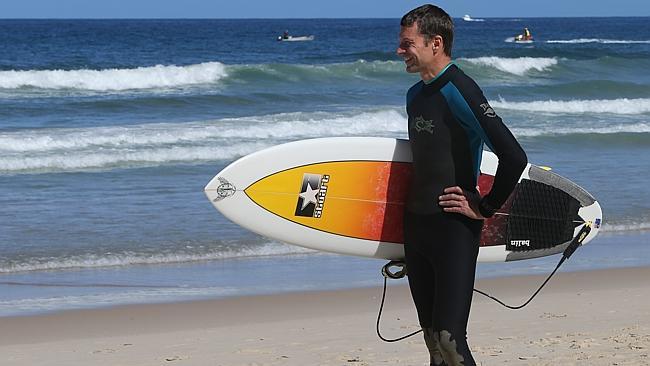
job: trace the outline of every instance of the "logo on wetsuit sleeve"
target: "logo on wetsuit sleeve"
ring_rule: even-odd
[[[493,118],[497,116],[496,113],[488,103],[484,103],[479,106],[483,109],[483,114],[488,117]]]
[[[298,200],[295,212],[296,217],[297,216],[320,218],[322,215],[329,182],[330,176],[326,174],[322,175],[305,173],[302,179],[301,190],[299,194]]]
[[[426,120],[421,116],[419,116],[414,119],[414,125],[417,132],[420,132],[425,131],[431,134],[433,134],[433,130],[435,126],[433,120]]]

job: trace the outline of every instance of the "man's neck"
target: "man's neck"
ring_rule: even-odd
[[[451,61],[450,57],[444,56],[446,57],[441,57],[436,60],[424,70],[420,74],[422,80],[426,82],[430,81],[434,79],[448,66]]]

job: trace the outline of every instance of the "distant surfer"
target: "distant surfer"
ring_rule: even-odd
[[[424,5],[409,12],[402,18],[397,53],[405,61],[407,73],[420,73],[421,80],[411,87],[407,94],[408,131],[413,160],[413,175],[405,210],[404,223],[405,257],[410,288],[429,353],[431,365],[476,365],[465,337],[471,303],[480,235],[484,219],[492,216],[504,203],[514,188],[527,163],[526,154],[501,119],[491,107],[476,83],[451,61],[453,37],[453,21],[445,11],[434,5]],[[484,143],[500,158],[492,189],[482,199],[477,189],[480,160]]]

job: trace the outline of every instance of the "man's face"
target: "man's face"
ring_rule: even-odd
[[[410,73],[417,73],[423,70],[426,66],[430,64],[433,59],[434,53],[432,49],[432,42],[426,43],[423,35],[419,33],[417,23],[409,27],[401,27],[399,38],[399,44],[396,51],[398,55],[403,58],[406,65],[406,71]]]

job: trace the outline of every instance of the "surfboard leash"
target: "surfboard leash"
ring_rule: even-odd
[[[493,300],[507,308],[515,310],[520,309],[529,304],[550,280],[560,267],[577,249],[580,246],[591,230],[591,224],[586,223],[565,249],[560,260],[552,272],[526,302],[518,306],[514,306],[506,304],[495,297],[475,288],[474,291]]]
[[[386,293],[387,286],[387,282],[388,278],[395,279],[401,279],[407,275],[406,263],[402,261],[398,261],[392,260],[382,267],[381,272],[384,278],[382,296],[380,306],[376,323],[376,332],[379,338],[383,341],[391,343],[403,340],[424,331],[421,329],[400,337],[393,339],[388,339],[382,336],[380,330],[380,320],[384,305]],[[394,272],[389,269],[392,267],[399,267],[400,269]]]
[[[517,310],[522,308],[529,304],[539,293],[542,289],[550,280],[565,261],[574,253],[591,231],[591,223],[586,223],[565,249],[560,260],[552,272],[526,302],[520,305],[516,306],[509,305],[495,297],[475,288],[474,287],[473,291],[489,298],[509,309]],[[376,323],[376,331],[379,338],[386,342],[396,342],[410,337],[423,331],[422,329],[394,339],[388,339],[382,336],[380,330],[380,321],[384,305],[388,278],[395,279],[401,279],[407,275],[407,270],[405,262],[392,260],[383,266],[381,272],[384,278],[383,291],[380,306]],[[399,267],[400,269],[396,271],[391,271],[390,267]]]

